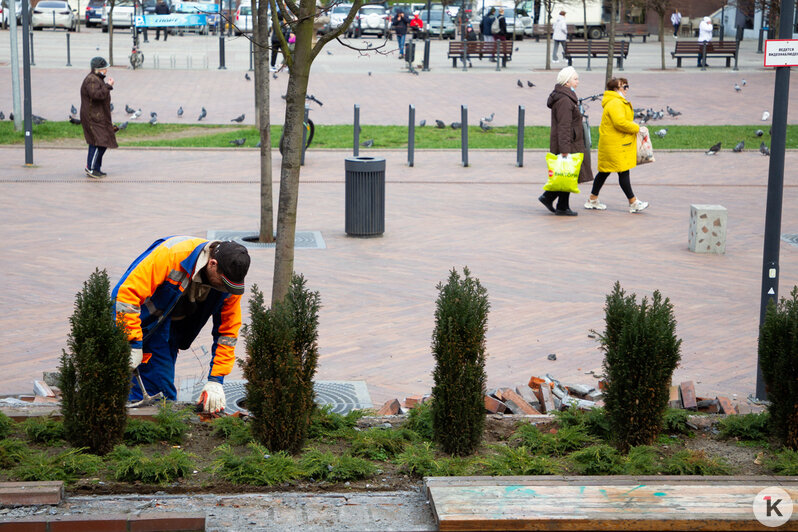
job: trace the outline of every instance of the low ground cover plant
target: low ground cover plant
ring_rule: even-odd
[[[109,455],[114,477],[117,480],[128,482],[140,482],[152,484],[165,484],[191,475],[195,468],[193,460],[194,456],[179,449],[173,449],[165,454],[158,454],[146,456],[140,447],[130,448],[124,445],[117,445]]]

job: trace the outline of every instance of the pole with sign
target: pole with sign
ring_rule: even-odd
[[[794,14],[794,0],[781,0],[780,40],[769,40],[765,42],[764,66],[776,68],[769,168],[762,273],[760,314],[760,330],[764,321],[768,303],[778,301],[779,258],[783,187],[790,72],[790,66],[798,66],[798,40],[789,39],[785,37],[792,37],[792,25]],[[762,372],[758,359],[757,368],[756,397],[762,400],[767,398]]]

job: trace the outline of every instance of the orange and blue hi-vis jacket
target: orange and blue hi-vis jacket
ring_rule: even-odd
[[[210,242],[201,238],[185,236],[172,236],[155,242],[132,263],[112,291],[112,299],[116,316],[126,326],[131,347],[145,349],[144,342],[161,328],[171,322],[172,312],[180,299],[193,283],[201,283],[200,271],[207,263],[208,253],[202,253]],[[235,346],[241,323],[240,296],[221,292],[211,288],[201,310],[187,316],[180,323],[181,336],[178,347],[187,350],[209,318],[213,317],[213,339],[211,367],[208,379],[222,383],[224,376],[229,374],[233,368],[235,359]],[[145,362],[149,359],[145,352]]]

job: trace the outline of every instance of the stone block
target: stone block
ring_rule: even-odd
[[[513,414],[536,415],[540,415],[540,412],[533,407],[518,394],[510,388],[503,388],[499,390],[501,396],[501,400],[506,404]]]
[[[537,396],[533,390],[529,386],[521,384],[517,386],[515,390],[522,398],[534,408],[539,411],[541,407]]]
[[[717,396],[715,400],[719,403],[720,411],[724,414],[729,415],[738,414],[734,406],[729,399],[729,398],[721,396]]]
[[[386,401],[376,414],[382,416],[387,415],[396,415],[400,413],[400,402],[396,399],[391,399],[393,400]]]
[[[540,393],[540,403],[544,413],[549,414],[556,410],[554,399],[551,389],[548,385],[544,385],[539,389]]]
[[[684,410],[685,409],[697,410],[697,403],[694,385],[692,381],[685,381],[680,384],[680,388],[683,406]]]
[[[682,409],[682,403],[679,386],[671,385],[669,391],[669,408]]]
[[[691,204],[690,209],[690,217],[688,243],[689,250],[698,253],[704,253],[725,254],[727,224],[727,209],[721,205]]]
[[[499,413],[504,413],[507,409],[507,405],[506,405],[497,399],[487,394],[484,398],[485,406],[486,410],[490,413],[494,414]]]
[[[64,496],[64,486],[62,481],[40,481],[36,482],[6,482],[0,483],[0,507],[11,506],[56,505],[60,504]]]

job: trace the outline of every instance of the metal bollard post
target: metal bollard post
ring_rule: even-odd
[[[415,135],[415,109],[414,105],[410,104],[409,106],[408,133],[408,166],[413,168],[414,164]]]
[[[303,126],[302,133],[302,142],[301,159],[300,163],[303,167],[305,163],[305,155],[307,140],[307,129],[306,125],[308,122],[310,109],[308,105],[305,105]]]
[[[219,61],[220,65],[217,69],[226,69],[225,62],[225,49],[224,34],[223,30],[219,32],[219,53],[220,57]]]
[[[739,48],[740,40],[736,38],[736,51],[734,59],[734,66],[733,71],[739,71],[738,64]]]
[[[618,57],[617,64],[619,71],[623,71],[624,70],[623,65],[623,57],[624,45],[626,41],[621,41],[621,47],[620,54]]]
[[[464,167],[468,167],[468,132],[467,109],[467,105],[461,105],[461,145],[462,163]]]
[[[424,45],[424,51],[423,66],[422,71],[426,72],[430,70],[429,66],[430,62],[430,39],[426,37]]]
[[[53,31],[57,30],[56,29],[56,26],[55,11],[52,12],[53,24]]]
[[[591,65],[592,47],[592,43],[590,39],[588,39],[588,51],[587,64],[586,71],[591,71]]]
[[[516,167],[523,167],[524,151],[525,118],[525,107],[518,105],[518,112],[517,155]]]
[[[354,130],[353,143],[353,156],[359,156],[359,145],[360,123],[360,108],[359,104],[354,104]]]
[[[501,60],[500,62],[499,51],[499,46],[500,41],[496,40],[494,40],[494,48],[496,63],[496,71],[500,71],[501,67],[500,66]]]
[[[69,32],[66,33],[67,47],[67,61],[66,65],[67,67],[71,67],[71,53],[70,38],[71,36]]]
[[[702,46],[701,63],[701,70],[704,71],[706,70],[706,55],[707,41],[704,41]]]

